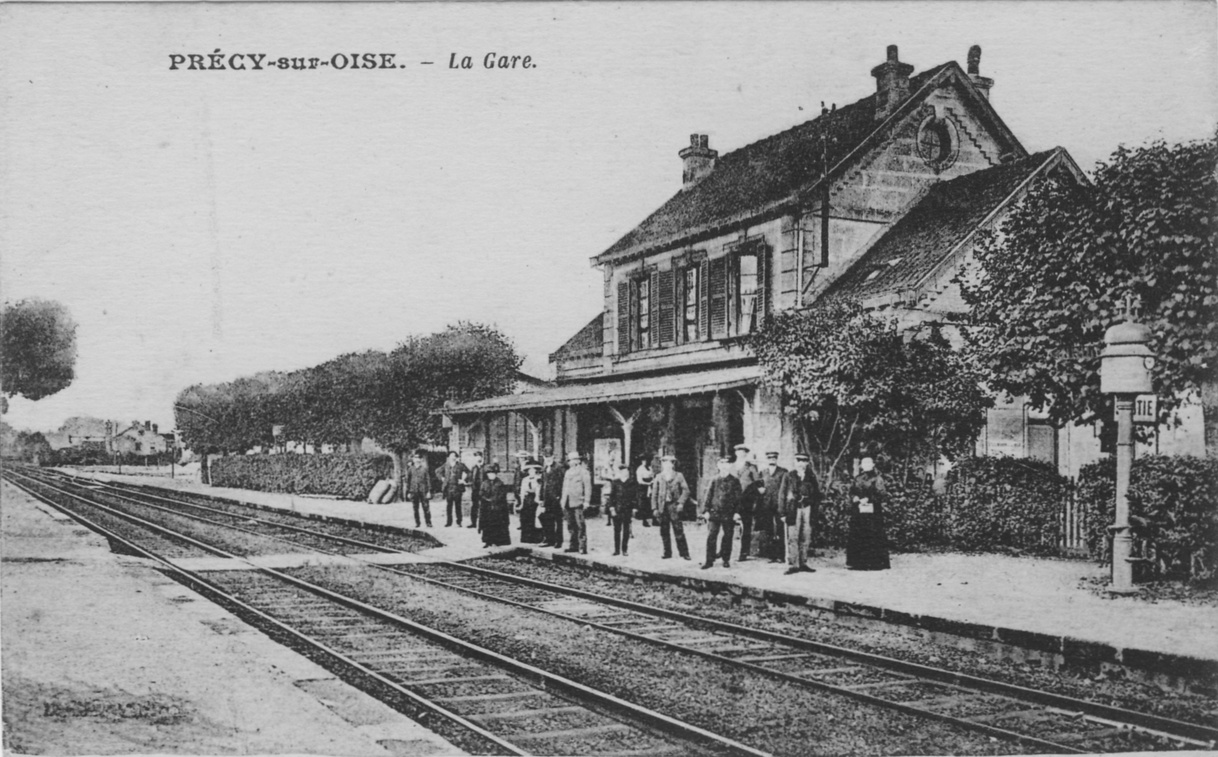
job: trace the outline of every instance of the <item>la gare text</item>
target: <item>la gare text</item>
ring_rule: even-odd
[[[227,53],[217,49],[209,54],[169,54],[169,70],[211,71],[222,70],[262,70],[274,68],[282,70],[313,70],[329,68],[340,70],[352,69],[375,70],[403,69],[410,66],[394,53],[336,53],[328,57],[271,57],[266,54],[242,53]],[[537,68],[537,64],[531,55],[520,55],[489,52],[482,55],[462,55],[451,52],[446,67],[455,70],[525,70]],[[415,61],[418,65],[433,66],[435,61]]]

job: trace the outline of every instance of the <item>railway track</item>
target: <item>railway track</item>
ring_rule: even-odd
[[[436,562],[408,568],[376,566],[386,571],[488,600],[547,614],[663,648],[708,659],[756,674],[919,716],[948,722],[1002,739],[1053,752],[1106,752],[1148,749],[1213,749],[1218,736],[1216,728],[1114,707],[873,654],[649,606],[547,582],[460,563]]]
[[[196,550],[240,562],[243,558],[153,522],[10,470],[4,477],[39,500],[66,513],[125,549],[154,561],[187,584],[233,608],[263,630],[368,686],[409,703],[410,714],[425,713],[428,726],[442,719],[449,734],[460,728],[459,743],[478,754],[585,754],[606,757],[645,757],[686,754],[763,756],[765,752],[499,654],[347,596],[247,561],[248,570],[203,572],[187,570],[101,522],[103,518],[121,519],[155,535],[158,543],[186,544]]]

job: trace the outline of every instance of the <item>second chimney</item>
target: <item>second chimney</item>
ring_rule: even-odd
[[[980,45],[974,45],[969,48],[967,63],[967,72],[970,79],[974,85],[986,99],[989,99],[989,93],[994,83],[993,79],[981,76],[979,72],[980,62],[982,51]]]
[[[708,147],[708,135],[702,134],[690,134],[690,146],[681,150],[678,155],[683,161],[683,187],[689,188],[711,173],[715,166],[718,156],[718,152]]]
[[[910,93],[909,75],[915,70],[912,65],[900,62],[898,58],[898,46],[888,45],[886,61],[872,69],[871,74],[876,79],[877,92],[875,120],[883,120],[892,114],[908,97]]]

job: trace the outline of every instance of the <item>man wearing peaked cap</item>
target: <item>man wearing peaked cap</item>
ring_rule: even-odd
[[[761,480],[758,487],[760,495],[755,513],[755,523],[759,544],[759,557],[765,558],[772,562],[781,562],[785,554],[785,523],[781,514],[780,495],[783,479],[788,470],[778,465],[779,452],[769,450],[766,454],[766,464],[760,471]]]
[[[562,530],[563,518],[561,502],[566,469],[555,457],[552,448],[546,448],[543,452],[543,466],[541,476],[541,495],[542,511],[539,517],[541,523],[542,547],[561,548],[563,540]]]
[[[815,571],[806,564],[812,536],[811,530],[816,508],[820,506],[821,494],[817,478],[809,468],[809,456],[801,453],[795,456],[795,469],[784,476],[780,498],[782,513],[787,529],[787,546],[788,574]]]
[[[712,568],[716,557],[720,557],[725,568],[730,567],[731,553],[735,520],[739,514],[741,491],[740,482],[734,474],[731,456],[719,457],[717,475],[710,481],[705,491],[700,504],[700,516],[708,521],[708,533],[706,545],[706,556],[702,569]],[[722,531],[721,544],[717,543],[720,531]]]

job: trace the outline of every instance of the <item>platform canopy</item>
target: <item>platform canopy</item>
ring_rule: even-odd
[[[450,416],[607,403],[616,403],[656,398],[706,393],[756,384],[761,377],[761,367],[754,365],[696,371],[688,371],[676,374],[590,383],[569,384],[540,388],[532,388],[520,393],[446,407],[443,412]]]

